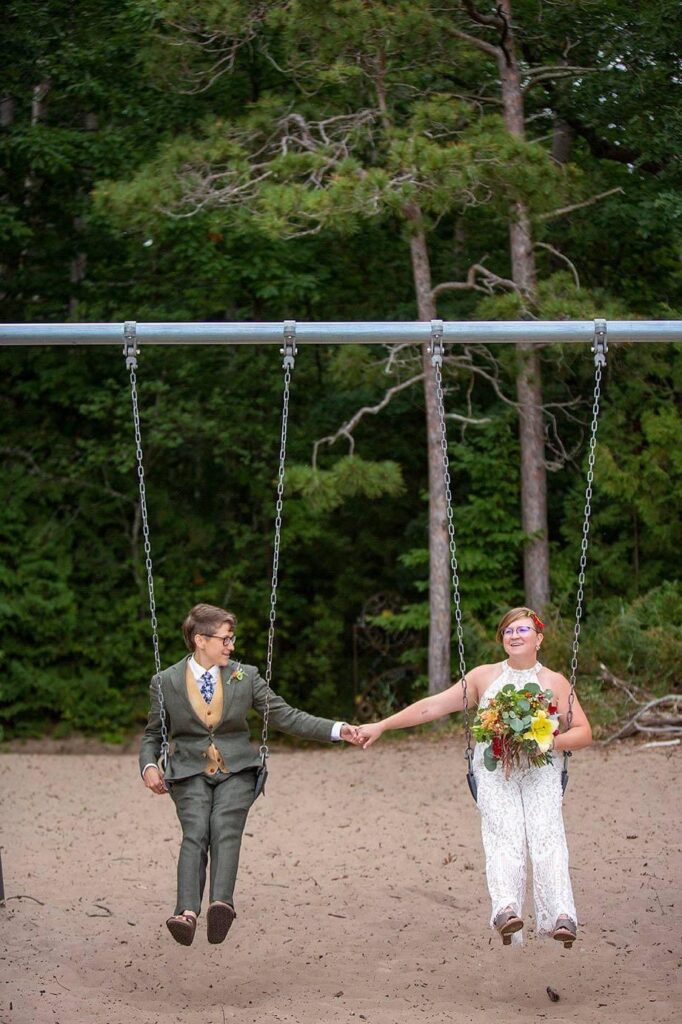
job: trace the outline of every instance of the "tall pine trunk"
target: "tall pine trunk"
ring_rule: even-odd
[[[541,366],[537,347],[528,341],[517,344],[518,360],[516,387],[519,406],[519,434],[521,457],[521,497],[522,525],[526,538],[524,549],[524,583],[526,604],[540,610],[548,603],[550,595],[547,507],[547,478],[542,410],[542,389]],[[537,281],[531,222],[528,208],[523,201],[517,201],[510,211],[510,249],[512,277],[520,292],[528,316],[532,315],[537,303]],[[498,65],[500,73],[505,126],[510,134],[521,139],[525,138],[523,94],[516,54],[511,5],[511,0],[501,0],[498,11],[506,21],[504,43],[499,47]]]
[[[426,418],[426,431],[429,489],[429,628],[428,651],[429,693],[439,692],[451,685],[450,664],[450,641],[451,619],[449,547],[440,429],[435,386],[435,375],[427,345],[423,345],[422,356]],[[436,312],[432,292],[432,281],[427,243],[420,210],[416,204],[412,204],[403,210],[410,224],[410,243],[411,259],[419,319],[427,322],[435,318]]]

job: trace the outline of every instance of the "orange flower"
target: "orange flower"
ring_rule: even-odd
[[[486,709],[480,712],[480,722],[484,729],[493,729],[497,722],[498,715],[496,710],[491,709]]]

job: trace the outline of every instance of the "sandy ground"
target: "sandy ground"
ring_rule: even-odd
[[[366,1021],[372,1024],[553,1020],[610,1023],[679,1021],[681,1005],[679,748],[595,747],[574,758],[565,808],[581,932],[572,951],[530,933],[522,949],[503,948],[487,927],[488,908],[477,812],[465,786],[460,742],[415,737],[379,744],[372,752],[323,748],[273,753],[267,796],[257,802],[248,821],[237,895],[238,918],[224,946],[208,946],[202,918],[192,948],[175,945],[163,924],[174,903],[174,874],[179,831],[170,798],[150,795],[138,779],[134,754],[65,756],[14,752],[0,755],[2,854],[7,904],[0,911],[0,1020],[5,1024],[195,1024]],[[559,1002],[549,1000],[547,985],[559,992]]]

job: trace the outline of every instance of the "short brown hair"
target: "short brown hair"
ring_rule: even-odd
[[[182,625],[183,637],[188,650],[193,652],[195,648],[194,638],[198,634],[213,634],[221,625],[228,624],[234,630],[238,621],[234,614],[222,608],[204,603],[200,603],[194,606],[188,614]]]
[[[503,616],[498,625],[496,633],[496,639],[501,643],[503,639],[504,630],[512,623],[524,617],[529,617],[533,620],[534,626],[539,634],[543,634],[544,628],[544,624],[534,610],[524,606],[511,609]]]

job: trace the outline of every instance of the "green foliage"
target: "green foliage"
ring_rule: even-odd
[[[397,496],[405,489],[400,466],[391,462],[372,463],[352,455],[338,459],[330,470],[322,470],[305,465],[292,466],[288,474],[291,491],[295,494],[300,493],[314,512],[327,513],[337,508],[349,498],[360,497],[371,499],[384,495]]]
[[[255,5],[237,0],[132,0],[70,4],[13,0],[7,6],[3,93],[2,166],[3,321],[410,320],[416,313],[405,205],[419,204],[435,282],[463,282],[475,262],[509,279],[508,206],[522,199],[532,218],[539,276],[536,314],[543,318],[678,317],[682,308],[679,74],[671,32],[678,11],[670,0],[644,7],[608,0],[512,4],[524,69],[558,65],[570,37],[572,63],[599,71],[526,82],[527,141],[509,137],[499,116],[497,64],[452,30],[488,36],[457,4],[290,0]],[[0,404],[0,623],[0,725],[9,736],[72,729],[116,737],[143,721],[152,659],[127,381],[119,350],[3,350]],[[421,370],[415,354],[393,352],[390,376],[383,351],[364,347],[301,348],[293,380],[275,660],[275,685],[287,698],[314,711],[351,717],[356,700],[373,687],[375,706],[388,709],[420,695],[426,682],[427,475],[421,387],[406,389],[355,429],[353,455],[320,447],[318,468],[310,467],[313,445]],[[262,665],[266,648],[281,388],[277,351],[143,347],[139,383],[162,661],[183,655],[178,626],[190,604],[205,599],[236,609],[244,659]],[[590,712],[608,721],[611,695],[599,680],[600,664],[655,691],[675,685],[679,658],[678,519],[670,512],[680,503],[679,351],[653,345],[610,350],[599,435],[580,682]],[[514,353],[472,351],[471,358],[446,365],[446,409],[480,423],[447,423],[468,665],[499,658],[492,631],[502,608],[522,598],[518,449],[514,423]],[[555,612],[546,645],[548,663],[566,666],[580,542],[593,360],[584,350],[553,347],[543,351],[550,475],[549,508]],[[451,290],[439,296],[438,315],[456,320],[518,317],[522,307],[515,292]],[[376,619],[382,650],[354,650],[353,639],[373,597],[393,595]],[[558,117],[574,136],[568,160],[559,167],[549,152]],[[614,189],[621,190],[562,217],[554,212]],[[38,670],[26,686],[25,663]]]

